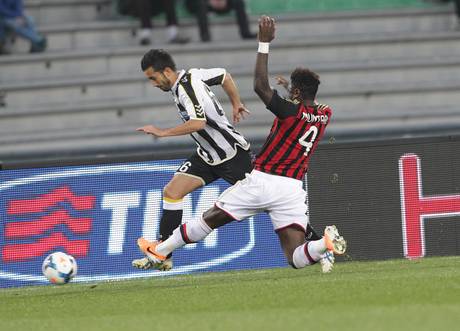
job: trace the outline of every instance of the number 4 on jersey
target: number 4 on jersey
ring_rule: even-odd
[[[314,142],[317,137],[318,133],[318,129],[317,127],[312,125],[299,140],[298,140],[300,144],[306,148],[304,155],[307,156],[313,146]]]

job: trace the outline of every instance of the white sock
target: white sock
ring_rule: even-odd
[[[296,268],[302,268],[308,265],[312,265],[321,259],[326,250],[326,245],[323,237],[322,239],[308,242],[296,248],[293,254],[293,263]]]
[[[201,216],[200,219],[194,220],[190,222],[182,224],[180,228],[181,228],[181,234],[184,241],[188,243],[192,243],[197,242],[203,239],[213,231],[206,223]]]
[[[327,249],[325,240],[323,237],[322,239],[314,241],[310,241],[308,247],[308,251],[311,257],[316,261],[320,260]]]
[[[177,36],[178,32],[178,27],[175,25],[171,25],[167,27],[167,34],[168,40],[172,40],[173,39]]]
[[[213,231],[205,222],[202,217],[200,219],[191,221],[183,224],[174,230],[172,235],[168,239],[161,243],[156,247],[156,253],[166,256],[173,252],[175,250],[185,245],[185,244],[197,242],[203,239]]]
[[[182,210],[183,208],[183,199],[179,199],[175,200],[167,198],[163,198],[163,209],[168,210]]]
[[[179,248],[184,246],[186,243],[182,238],[182,236],[180,232],[180,228],[182,225],[175,229],[170,237],[156,246],[156,252],[161,255],[166,256],[173,252],[175,250]]]

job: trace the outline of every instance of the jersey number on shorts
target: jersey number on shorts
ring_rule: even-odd
[[[307,156],[313,146],[314,142],[317,137],[318,133],[318,128],[315,126],[310,126],[310,127],[300,139],[298,140],[300,144],[306,148],[306,150],[304,153],[305,156]]]
[[[189,169],[191,165],[192,165],[190,161],[188,161],[181,165],[181,166],[178,170],[179,172],[186,173]]]

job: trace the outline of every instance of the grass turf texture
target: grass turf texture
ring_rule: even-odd
[[[321,274],[318,266],[297,270],[285,268],[236,272],[215,273],[92,284],[70,284],[63,286],[43,286],[0,290],[0,330],[165,330],[324,330],[457,330],[460,324],[460,257],[428,258],[413,261],[397,260],[378,262],[355,262],[339,263],[332,274]]]

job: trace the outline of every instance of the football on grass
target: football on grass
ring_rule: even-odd
[[[56,284],[64,284],[68,283],[71,279],[75,277],[77,272],[77,265],[75,259],[71,256],[65,253],[61,252],[54,252],[46,257],[42,265],[42,271],[44,275],[51,283]]]

